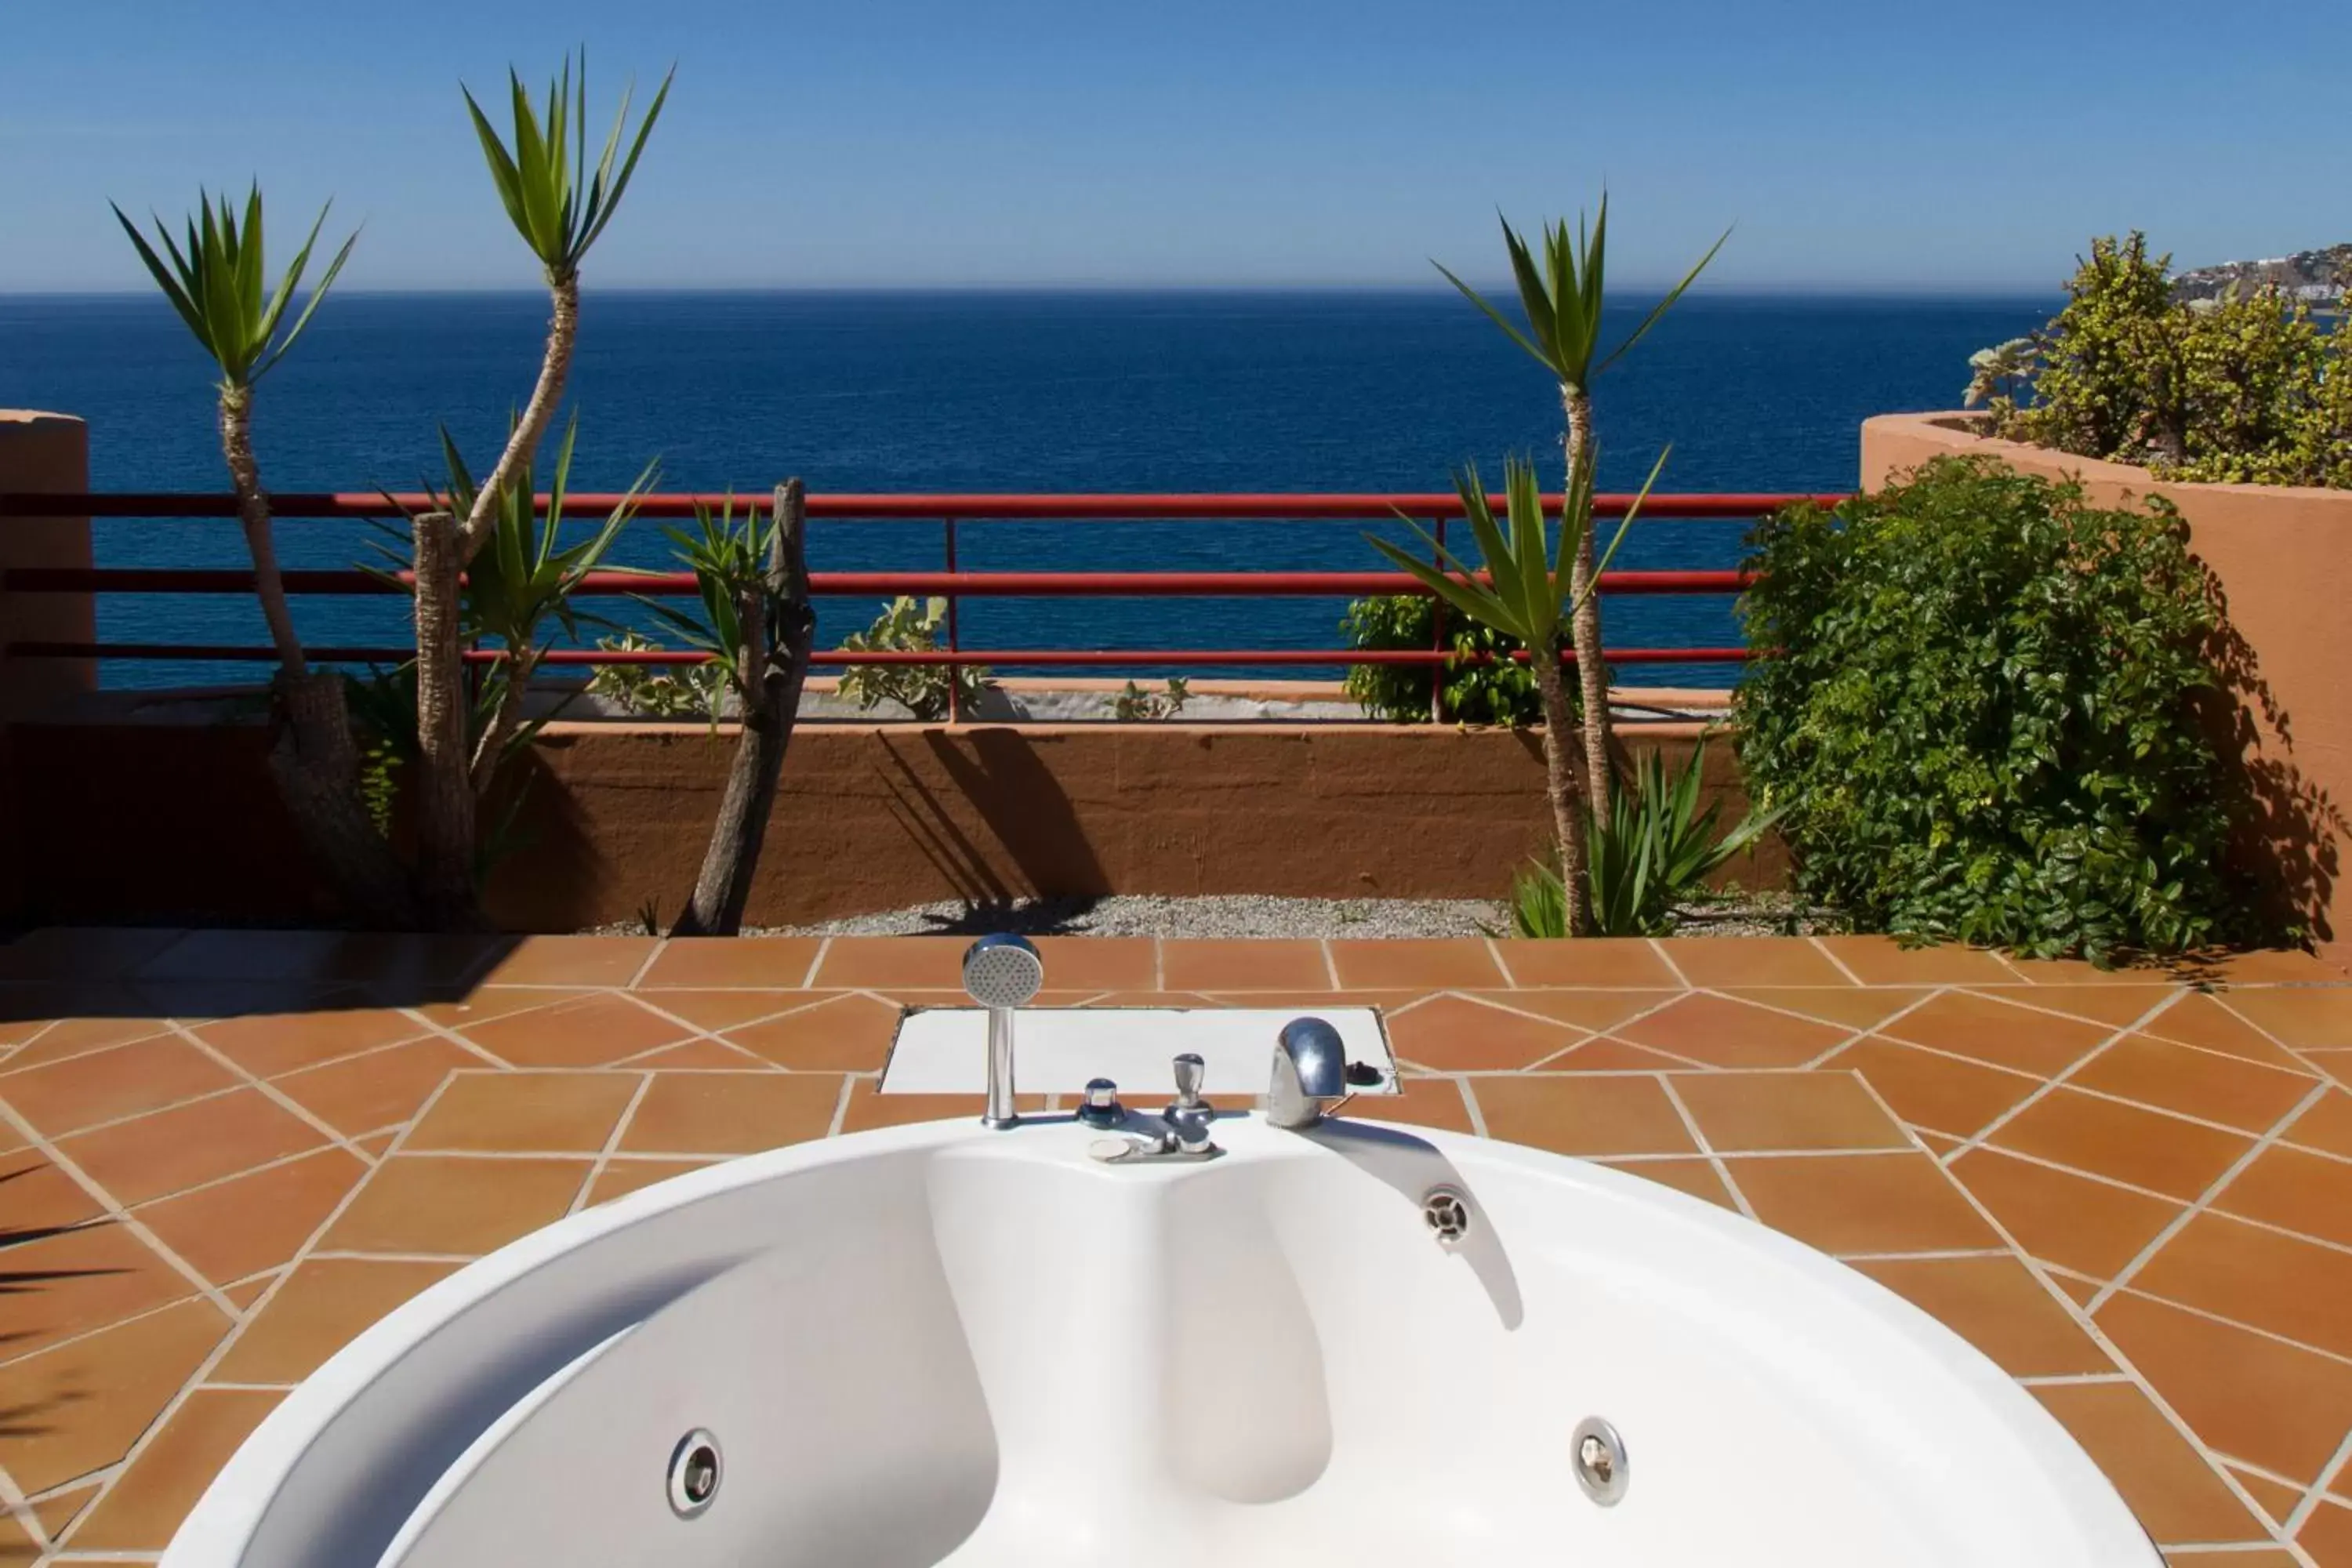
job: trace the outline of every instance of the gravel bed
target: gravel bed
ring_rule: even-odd
[[[746,928],[745,935],[971,935],[1004,930],[1024,933],[1190,938],[1421,938],[1475,937],[1507,930],[1508,912],[1499,901],[1467,900],[1318,900],[1253,895],[1189,897],[1123,895],[1100,898],[1062,898],[976,905],[945,901],[792,927]],[[1677,936],[1713,937],[1803,934],[1844,929],[1822,911],[1801,909],[1786,894],[1763,893],[1685,908]],[[605,934],[638,934],[643,929],[634,921],[598,929]]]

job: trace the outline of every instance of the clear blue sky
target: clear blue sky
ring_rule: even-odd
[[[1900,0],[576,0],[565,5],[467,0],[28,0],[12,6],[0,47],[0,289],[131,288],[142,281],[105,205],[183,213],[199,186],[260,178],[282,225],[333,195],[338,223],[366,220],[351,287],[533,287],[535,271],[499,213],[457,93],[500,88],[509,60],[538,79],[576,42],[589,47],[598,132],[625,75],[646,88],[675,59],[679,83],[625,209],[589,263],[590,285],[1427,284],[1429,256],[1496,276],[1495,208],[1526,220],[1574,208],[1609,181],[1618,225],[1614,275],[1630,286],[1661,278],[1736,221],[1716,288],[2048,289],[2090,234],[2141,226],[2185,265],[2352,239],[2352,142],[2343,135],[2347,55],[2322,6],[2165,0],[1987,6]]]

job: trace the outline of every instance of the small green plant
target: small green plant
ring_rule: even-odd
[[[715,731],[727,694],[741,699],[753,675],[742,663],[748,645],[742,606],[760,601],[776,524],[772,514],[764,517],[756,501],[746,506],[739,521],[731,495],[718,511],[698,502],[695,529],[665,528],[679,563],[691,570],[696,578],[700,615],[683,611],[642,595],[635,596],[692,647],[710,656],[703,665],[677,667],[670,679],[678,696],[699,695],[699,709]]]
[[[2069,301],[2042,331],[1973,356],[1969,402],[1988,405],[1996,435],[2084,456],[2145,466],[2166,477],[2198,481],[2352,487],[2352,337],[2321,331],[2305,304],[2289,302],[2273,288],[2231,291],[2217,300],[2177,300],[2168,281],[2169,257],[2149,257],[2143,234],[2096,239],[2068,286]]]
[[[981,697],[991,682],[986,668],[970,665],[878,664],[849,666],[840,679],[839,692],[869,710],[887,701],[898,701],[920,721],[935,722],[948,716],[951,689],[959,705],[968,707]],[[903,595],[889,601],[871,626],[845,638],[839,647],[845,652],[925,652],[940,650],[948,601],[935,597],[921,602]]]
[[[2089,506],[2080,488],[2019,474],[1991,460],[1939,459],[1885,490],[1828,510],[1797,506],[1759,524],[1748,565],[1761,574],[1742,603],[1755,659],[1735,697],[1744,773],[1756,797],[1780,810],[1801,893],[1846,911],[1860,929],[2105,960],[2120,951],[2176,952],[2221,941],[2280,935],[2256,929],[2258,905],[2227,868],[2231,824],[2224,765],[2201,712],[2221,692],[2205,650],[2222,629],[2212,587],[2172,509],[2105,510]]]
[[[1446,721],[1475,725],[1530,726],[1541,719],[1540,697],[1532,668],[1514,658],[1525,646],[1509,636],[1463,616],[1448,616],[1447,627],[1453,659],[1444,668],[1443,712]],[[1352,648],[1428,650],[1434,637],[1437,600],[1428,595],[1395,595],[1353,601],[1339,626]],[[1429,669],[1425,666],[1370,664],[1350,666],[1343,688],[1368,717],[1390,723],[1427,722],[1431,718]],[[1577,689],[1569,688],[1571,713],[1580,706]]]
[[[1148,689],[1130,679],[1113,700],[1114,719],[1122,722],[1162,721],[1172,718],[1181,712],[1190,697],[1188,680],[1182,677],[1170,677],[1161,690]]]
[[[639,904],[635,917],[642,933],[648,936],[659,936],[663,933],[660,918],[661,901],[658,895],[648,897]]]
[[[712,662],[667,667],[628,662],[600,667],[585,687],[586,693],[613,702],[635,716],[665,721],[684,719],[712,720],[719,710],[719,694],[724,682],[724,671]],[[617,635],[599,637],[595,644],[602,652],[661,652],[666,645],[625,630]]]

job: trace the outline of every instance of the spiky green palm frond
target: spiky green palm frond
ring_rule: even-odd
[[[274,289],[265,292],[266,260],[263,202],[257,184],[250,188],[242,221],[226,194],[217,200],[201,190],[198,214],[188,218],[184,245],[175,240],[159,215],[153,219],[160,252],[117,205],[113,213],[163,294],[219,369],[225,387],[243,390],[275,365],[298,340],[346,262],[356,241],[356,231],[339,249],[290,327],[280,337],[279,328],[301,283],[331,203],[321,210],[305,241]]]

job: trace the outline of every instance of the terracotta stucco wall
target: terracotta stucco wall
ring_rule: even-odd
[[[1979,437],[1969,415],[1877,416],[1863,426],[1861,482],[1869,490],[1938,455],[1990,454],[2023,472],[2078,478],[2095,504],[2121,506],[2155,494],[2172,500],[2189,526],[2192,550],[2213,569],[2226,595],[2228,620],[2252,652],[2254,690],[2242,693],[2236,720],[2254,797],[2262,811],[2247,847],[2276,869],[2290,899],[2317,917],[2325,952],[2339,961],[2352,958],[2352,893],[2345,889],[2338,865],[2346,835],[2342,814],[2352,805],[2352,668],[2346,658],[2352,625],[2352,492],[2287,487],[2166,483],[2141,469]]]
[[[1491,897],[1503,891],[1517,863],[1546,841],[1539,741],[1507,731],[1324,723],[1245,726],[1079,724],[1033,728],[811,725],[794,738],[749,910],[753,924],[789,924],[932,900],[1109,893]],[[15,774],[28,814],[42,828],[26,841],[30,913],[36,920],[304,921],[332,914],[297,854],[265,772],[258,728],[48,724],[20,729]],[[723,784],[731,735],[713,741],[700,726],[554,726],[538,746],[517,848],[493,876],[491,912],[509,929],[555,931],[631,919],[648,899],[672,915],[690,887]],[[1708,748],[1709,778],[1735,815],[1746,806],[1727,745]],[[1748,885],[1776,884],[1782,867],[1774,849],[1734,869]],[[1688,750],[1693,726],[1636,731],[1632,744]]]

